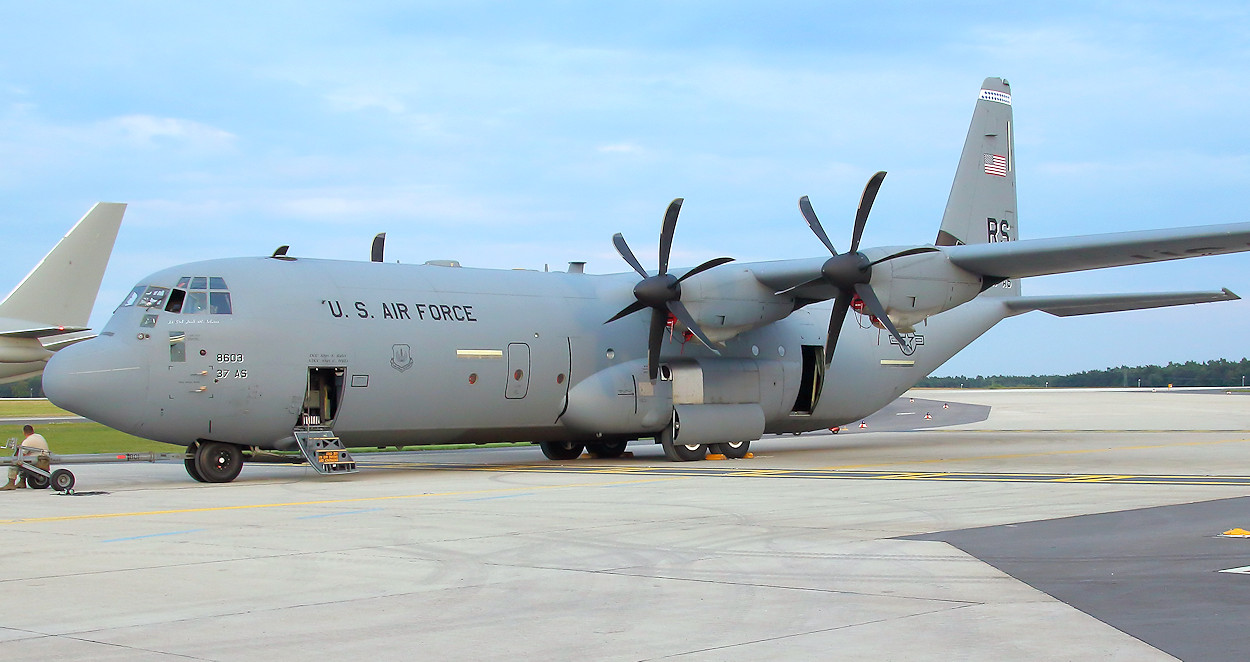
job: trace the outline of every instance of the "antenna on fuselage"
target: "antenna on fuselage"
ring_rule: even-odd
[[[385,238],[387,233],[383,232],[376,235],[373,239],[371,253],[371,262],[383,262]]]
[[[289,249],[289,245],[281,245],[272,253],[271,257],[278,258],[285,257]]]

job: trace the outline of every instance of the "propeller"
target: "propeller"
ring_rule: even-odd
[[[800,210],[812,231],[833,255],[821,267],[821,276],[796,287],[815,283],[824,282],[836,287],[838,291],[830,319],[825,352],[826,361],[831,363],[843,322],[854,298],[857,294],[874,317],[880,321],[891,335],[902,345],[903,341],[900,334],[888,316],[883,306],[870,285],[873,266],[889,260],[910,255],[937,251],[932,247],[920,247],[904,250],[874,261],[858,251],[867,218],[887,172],[879,171],[870,178],[862,194],[855,218],[851,245],[848,252],[839,254],[829,239],[813,209],[808,196],[803,196],[799,201]]]
[[[707,336],[681,301],[681,282],[695,275],[734,260],[727,257],[716,258],[705,262],[687,272],[679,278],[668,272],[670,252],[677,219],[683,202],[682,197],[672,200],[666,211],[660,234],[658,272],[654,277],[646,272],[620,233],[613,235],[613,243],[621,257],[643,278],[633,289],[636,300],[604,323],[606,324],[647,308],[652,309],[648,341],[648,363],[649,377],[653,380],[657,378],[661,344],[670,314],[690,330],[692,334],[711,350],[719,354],[715,344]]]

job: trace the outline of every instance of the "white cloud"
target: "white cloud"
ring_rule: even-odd
[[[82,133],[95,136],[104,142],[123,142],[133,146],[152,147],[175,145],[196,150],[214,150],[227,149],[233,146],[238,137],[227,131],[191,120],[138,114],[110,118],[79,129]]]

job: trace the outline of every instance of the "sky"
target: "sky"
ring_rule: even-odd
[[[863,183],[875,170],[889,171],[864,235],[864,246],[930,243],[935,235],[982,78],[1001,75],[1013,84],[1020,239],[1245,221],[1250,164],[1250,9],[1242,2],[879,3],[684,1],[613,3],[539,2],[24,2],[0,0],[0,290],[10,290],[96,200],[130,203],[91,321],[98,329],[130,288],[154,270],[201,259],[268,254],[284,243],[295,256],[367,260],[373,234],[387,232],[387,259],[411,263],[452,258],[470,267],[559,269],[583,259],[592,274],[628,271],[610,240],[621,231],[645,264],[652,264],[660,221],[671,198],[686,198],[673,247],[674,265],[692,265],[723,254],[747,262],[825,255],[799,214],[797,199],[809,195],[836,246],[845,247]],[[1250,301],[1072,318],[1031,313],[1006,320],[935,372],[940,375],[1065,373],[1112,366],[1247,357]],[[1250,298],[1250,253],[1027,279],[1026,295],[1229,289]]]

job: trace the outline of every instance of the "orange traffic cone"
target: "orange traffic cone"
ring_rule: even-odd
[[[867,427],[866,421],[861,421],[861,424],[859,425],[860,429],[866,429]]]
[[[927,412],[926,412],[925,416],[925,420],[931,420],[932,418],[931,414]]]

